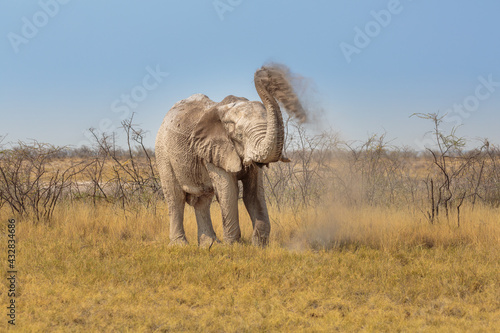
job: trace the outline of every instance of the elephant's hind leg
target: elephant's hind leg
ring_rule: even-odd
[[[186,199],[186,195],[177,181],[174,176],[170,164],[164,169],[159,171],[164,172],[161,176],[163,192],[168,205],[168,212],[170,220],[170,245],[182,244],[181,245],[187,244],[187,242],[183,225],[184,214],[184,210]]]
[[[184,213],[185,202],[184,193],[178,193],[170,199],[167,199],[169,208],[170,226],[170,245],[175,245],[179,244],[182,245],[187,244],[187,240],[185,236],[185,233],[183,225]]]
[[[196,219],[198,227],[198,243],[200,247],[210,247],[215,242],[219,242],[214,231],[212,222],[210,214],[210,206],[213,198],[213,194],[198,197],[197,199],[193,204],[195,211]]]

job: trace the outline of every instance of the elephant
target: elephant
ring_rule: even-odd
[[[283,156],[284,136],[284,125],[280,107],[280,103],[289,114],[302,122],[306,120],[306,113],[291,83],[289,69],[283,65],[272,64],[259,68],[254,75],[255,88],[262,102],[229,95],[218,103],[202,94],[193,95],[176,103],[167,113],[157,134],[155,145],[156,161],[163,191],[169,209],[170,227],[170,244],[187,244],[183,223],[185,202],[194,207],[198,230],[198,246],[210,246],[219,241],[214,231],[210,214],[210,206],[215,195],[221,207],[223,230],[223,241],[230,244],[240,240],[241,236],[238,215],[238,198],[239,194],[238,181],[241,181],[243,189],[243,201],[251,219],[253,228],[252,245],[267,246],[271,227],[264,192],[262,167],[274,162],[290,160]]]

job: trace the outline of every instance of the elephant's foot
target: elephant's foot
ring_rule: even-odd
[[[188,245],[188,243],[185,237],[186,236],[182,236],[175,239],[171,239],[169,243],[169,246],[181,246]]]
[[[211,246],[215,243],[220,243],[216,236],[212,237],[209,236],[205,234],[200,235],[198,241],[200,249],[201,248],[211,248]]]
[[[226,244],[232,244],[240,241],[241,237],[241,232],[238,224],[236,227],[231,228],[233,229],[225,228],[228,230],[224,230],[223,238],[223,242]]]
[[[268,245],[269,240],[270,228],[269,222],[267,222],[263,220],[257,220],[255,223],[252,238],[252,244],[256,246],[264,247]]]
[[[241,236],[237,236],[239,237],[224,237],[224,243],[226,244],[230,244],[228,245],[234,244],[240,242],[241,238]]]
[[[269,236],[258,232],[258,230],[255,230],[252,237],[252,243],[254,246],[265,247],[268,245],[269,240]]]

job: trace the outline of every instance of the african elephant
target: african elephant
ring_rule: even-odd
[[[269,65],[261,68],[255,72],[254,79],[256,89],[263,103],[229,95],[218,104],[202,94],[196,94],[175,104],[166,115],[156,137],[155,150],[158,168],[164,194],[169,208],[171,244],[187,243],[183,226],[184,206],[186,202],[194,207],[198,228],[198,242],[200,246],[208,246],[218,240],[214,231],[210,215],[210,205],[215,194],[221,208],[223,224],[223,242],[231,243],[240,239],[241,235],[238,217],[238,181],[242,182],[244,204],[250,216],[253,227],[252,243],[261,246],[267,245],[270,232],[270,224],[264,194],[262,166],[281,160],[286,161],[282,154],[284,142],[284,125],[278,101],[289,113],[304,122],[306,116],[303,108],[290,83],[288,69],[281,65]]]

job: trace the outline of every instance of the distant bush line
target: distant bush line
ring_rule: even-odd
[[[344,142],[333,132],[309,133],[304,126],[289,121],[284,154],[292,161],[288,163],[274,163],[265,169],[265,185],[268,204],[279,210],[299,210],[305,207],[319,207],[330,201],[340,202],[346,205],[394,206],[409,209],[422,214],[431,225],[445,219],[460,225],[460,210],[467,206],[473,209],[478,203],[495,207],[500,206],[500,148],[484,139],[473,149],[466,149],[467,143],[463,137],[457,136],[455,127],[448,134],[441,130],[443,118],[436,114],[415,114],[419,117],[431,121],[434,147],[422,152],[392,145],[385,133],[373,135],[363,142]],[[124,210],[145,206],[155,211],[163,198],[153,150],[144,145],[145,132],[133,123],[131,118],[122,123],[122,132],[103,134],[91,129],[93,144],[88,147],[60,147],[38,142],[0,143],[0,208],[8,208],[16,215],[33,216],[35,222],[50,220],[57,205],[78,200],[94,205],[105,203],[117,205]],[[117,134],[125,138],[125,148],[115,145]]]

